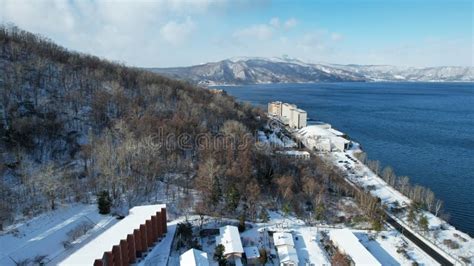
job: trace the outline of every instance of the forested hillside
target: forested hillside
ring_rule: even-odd
[[[91,56],[69,51],[46,39],[13,27],[0,27],[0,115],[0,201],[1,223],[6,224],[23,215],[27,218],[62,205],[77,202],[94,203],[98,193],[109,193],[114,205],[124,204],[130,207],[148,202],[161,201],[156,197],[159,186],[179,192],[171,197],[169,209],[178,211],[180,215],[190,212],[218,216],[240,217],[241,221],[267,218],[266,210],[272,208],[295,214],[306,219],[325,220],[331,222],[341,222],[340,210],[346,213],[350,219],[368,218],[380,228],[382,217],[380,201],[364,192],[358,192],[345,182],[343,174],[317,157],[307,161],[291,160],[275,155],[276,146],[256,145],[254,138],[258,128],[268,134],[280,134],[265,126],[266,118],[262,111],[240,103],[224,93],[199,88],[143,70],[131,68]],[[359,202],[362,210],[354,203]]]
[[[192,171],[193,163],[199,161],[205,151],[200,151],[191,145],[184,150],[176,146],[176,139],[171,138],[167,146],[161,145],[165,136],[185,134],[191,139],[200,134],[212,136],[218,133],[226,121],[230,120],[247,125],[247,130],[256,126],[256,111],[248,106],[236,103],[233,98],[220,94],[213,94],[205,90],[149,72],[124,66],[91,56],[69,51],[44,38],[10,26],[1,26],[0,31],[0,171],[1,175],[0,196],[3,213],[17,213],[31,214],[54,207],[57,202],[82,200],[100,189],[109,189],[116,198],[121,193],[148,193],[151,188],[146,181],[157,179],[165,173]]]

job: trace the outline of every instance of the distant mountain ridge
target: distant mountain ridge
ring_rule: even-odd
[[[401,67],[386,65],[344,65],[320,63],[314,64],[295,59],[281,58],[237,57],[215,62],[186,67],[164,68],[149,68],[150,71],[162,74],[171,77],[185,80],[200,85],[232,85],[278,83],[300,83],[323,82],[362,82],[385,81],[443,82],[474,82],[474,67],[463,67],[449,66],[420,68],[410,67]]]

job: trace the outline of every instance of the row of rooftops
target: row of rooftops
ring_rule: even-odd
[[[63,261],[58,264],[61,265],[82,265],[86,264],[91,265],[98,259],[103,258],[104,252],[106,253],[113,247],[117,245],[127,238],[128,235],[133,234],[136,229],[141,227],[145,224],[149,225],[152,218],[154,222],[158,212],[165,216],[155,223],[163,223],[162,228],[166,233],[166,205],[162,204],[158,204],[156,205],[136,206],[129,210],[129,214],[124,218],[106,230],[91,241],[83,246]],[[156,229],[148,226],[149,234]],[[158,224],[153,224],[152,226],[158,226]],[[152,239],[153,243],[157,239]],[[135,243],[127,243],[131,245]]]

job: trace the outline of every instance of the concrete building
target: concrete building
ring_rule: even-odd
[[[63,261],[58,265],[76,265],[113,266],[118,266],[127,265],[135,263],[137,258],[140,257],[152,247],[163,237],[167,230],[166,205],[147,205],[145,206],[137,206],[131,209],[128,216],[124,218],[106,230],[94,239],[79,249]]]
[[[297,266],[299,262],[297,253],[294,247],[294,243],[293,238],[291,233],[281,232],[275,232],[273,235],[274,244],[277,251],[278,257],[280,261],[280,266]]]
[[[199,250],[197,249],[190,249],[184,253],[180,256],[180,266],[209,266],[209,263],[207,253]]]
[[[305,110],[294,108],[289,110],[291,110],[290,122],[289,126],[293,128],[301,128],[306,127],[307,123],[307,114]]]
[[[381,266],[382,264],[361,244],[356,236],[348,229],[344,228],[345,229],[335,229],[329,232],[329,238],[339,251],[345,254],[351,258],[353,265],[362,265]]]
[[[307,148],[312,149],[319,151],[330,152],[341,152],[349,149],[350,141],[342,137],[344,134],[336,130],[332,129],[329,124],[318,124],[305,127],[297,131],[297,136],[303,143]]]
[[[292,120],[292,111],[293,109],[297,109],[296,105],[287,103],[283,103],[282,105],[281,112],[281,116],[282,122],[286,125],[290,125],[290,121]]]
[[[276,116],[281,117],[282,113],[282,102],[278,101],[276,101],[268,103],[268,114]]]
[[[268,103],[268,114],[279,118],[283,124],[289,126],[293,128],[304,128],[307,124],[307,112],[301,109],[298,109],[296,105],[287,103],[283,103],[278,101]]]
[[[227,225],[219,229],[220,235],[216,237],[216,245],[222,244],[225,248],[224,255],[228,260],[234,261],[236,265],[240,263],[241,265],[241,259],[244,252],[241,241],[237,226],[233,226]]]

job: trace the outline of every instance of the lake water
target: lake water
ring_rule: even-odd
[[[451,216],[450,223],[474,237],[474,83],[319,83],[317,84],[287,84],[253,85],[229,87],[220,87],[240,100],[247,101],[266,109],[267,102],[277,100],[293,103],[307,111],[309,118],[329,123],[360,143],[371,159],[375,159],[393,167],[398,175],[409,175],[412,182],[431,188],[445,203],[445,209]]]

